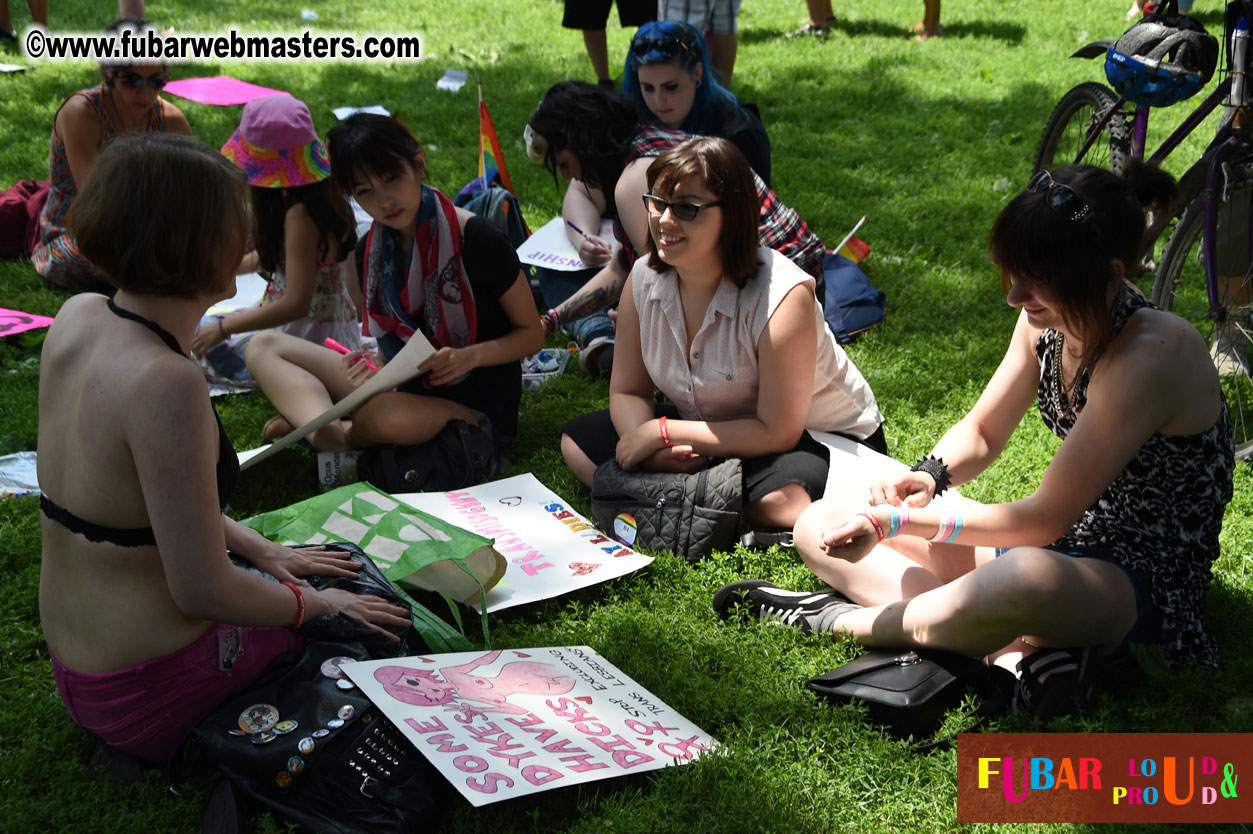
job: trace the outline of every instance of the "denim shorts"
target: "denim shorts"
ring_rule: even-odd
[[[1136,606],[1136,619],[1118,648],[1130,643],[1159,645],[1161,641],[1162,614],[1151,599],[1149,584],[1142,574],[1118,562],[1108,551],[1097,548],[1077,548],[1071,549],[1051,547],[1045,549],[1072,557],[1096,559],[1113,565],[1121,570],[1127,577],[1133,588]],[[998,558],[1013,548],[998,547],[995,554]]]

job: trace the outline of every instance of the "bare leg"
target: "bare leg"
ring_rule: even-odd
[[[797,483],[792,483],[767,494],[757,501],[748,504],[745,508],[745,513],[751,527],[756,528],[792,528],[803,511],[812,503],[806,490]]]
[[[730,86],[732,76],[738,48],[738,34],[720,34],[714,33],[710,37],[711,65],[720,82],[725,88]]]
[[[583,37],[587,53],[597,77],[598,82],[610,81],[611,77],[608,64],[608,58],[606,30],[583,30]]]
[[[568,435],[562,434],[560,448],[564,459],[578,480],[590,489],[595,472],[596,466],[577,444]]]
[[[32,22],[46,28],[48,20],[47,15],[47,0],[27,0],[27,4],[31,14]]]
[[[399,392],[385,392],[372,397],[355,412],[347,440],[355,449],[384,444],[413,445],[432,439],[452,420],[460,419],[472,425],[479,425],[473,413],[464,406],[446,399]]]
[[[119,0],[118,5],[118,11],[119,17],[124,17],[143,18],[145,12],[143,0]]]
[[[833,10],[831,0],[806,0],[807,10],[810,24],[814,26],[824,26],[828,25],[828,20],[835,17]]]
[[[14,31],[12,25],[10,10],[9,9],[8,0],[0,0],[0,31],[6,34]]]
[[[343,368],[340,356],[329,349],[290,335],[262,330],[251,337],[246,350],[246,359],[250,372],[266,395],[284,417],[294,426],[303,425],[355,390]],[[343,421],[335,421],[309,435],[309,443],[320,451],[345,451],[351,448],[347,435],[347,427]]]

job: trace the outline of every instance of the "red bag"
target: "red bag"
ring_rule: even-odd
[[[7,190],[0,193],[0,259],[16,259],[30,256],[38,236],[39,218],[48,197],[49,181],[22,180]]]

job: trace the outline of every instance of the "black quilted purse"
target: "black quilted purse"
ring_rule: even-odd
[[[736,539],[742,513],[743,478],[741,460],[732,458],[694,473],[624,471],[613,458],[599,465],[594,476],[591,493],[593,519],[601,529],[627,546],[656,551],[669,551],[695,562],[707,556],[714,550],[729,547]]]
[[[490,433],[481,426],[473,426],[461,420],[452,420],[433,438],[425,443],[409,446],[387,445],[372,447],[362,452],[357,463],[359,477],[388,493],[398,493],[454,490],[481,483],[500,473],[504,464]]]

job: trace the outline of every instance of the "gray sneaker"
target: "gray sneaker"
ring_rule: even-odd
[[[614,337],[606,336],[594,337],[584,348],[579,351],[578,358],[579,367],[582,372],[590,377],[595,378],[601,375],[608,377],[611,369],[612,349],[615,343]]]

